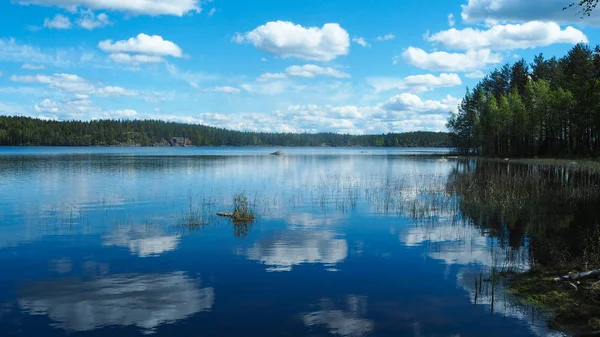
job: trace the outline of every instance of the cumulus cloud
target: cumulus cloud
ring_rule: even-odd
[[[450,27],[454,27],[456,22],[454,16],[454,14],[450,13],[447,18],[448,18],[448,24]]]
[[[47,17],[44,21],[44,27],[51,29],[69,29],[73,26],[69,18],[63,15],[59,14],[56,14],[52,19],[48,18]]]
[[[183,56],[181,48],[171,41],[165,40],[160,35],[154,35],[150,36],[141,32],[140,34],[127,40],[116,41],[110,40],[101,41],[98,46],[101,50],[110,53],[128,53],[148,55],[168,56],[179,57]]]
[[[94,91],[94,94],[98,96],[107,97],[131,96],[136,96],[140,93],[134,90],[130,90],[117,86],[105,86]]]
[[[583,18],[577,13],[577,9],[570,9],[564,11],[560,10],[572,1],[558,0],[530,1],[516,0],[468,0],[468,4],[462,5],[462,17],[464,21],[472,23],[482,21],[499,21],[526,22],[535,20],[546,21],[552,21],[560,23],[589,24],[597,25],[600,24],[600,16],[596,15],[592,15],[591,17]]]
[[[147,55],[131,55],[123,53],[115,53],[109,55],[109,58],[114,61],[120,63],[126,63],[136,65],[147,63],[159,63],[164,61],[164,58],[159,56]]]
[[[11,76],[11,81],[15,82],[48,84],[47,85],[51,88],[59,90],[59,91],[75,93],[90,93],[94,91],[95,87],[82,78],[77,75],[71,74],[60,73],[49,76],[45,75],[29,75],[19,76],[15,75]]]
[[[261,75],[258,79],[260,81],[265,81],[275,79],[284,79],[290,77],[294,77],[313,78],[319,76],[328,76],[336,78],[347,78],[351,77],[350,74],[340,71],[330,67],[322,67],[312,64],[308,64],[300,66],[296,65],[288,67],[284,73],[266,73]]]
[[[456,109],[456,106],[459,104],[460,100],[449,95],[440,101],[430,100],[423,100],[417,95],[409,93],[402,93],[387,100],[383,105],[383,109],[391,111],[407,111],[431,114],[443,114]]]
[[[368,47],[371,45],[362,37],[353,37],[351,41],[363,47]]]
[[[44,65],[38,65],[26,63],[21,66],[21,69],[28,70],[42,70],[46,68]]]
[[[433,90],[437,88],[458,86],[462,84],[461,78],[457,74],[451,73],[442,73],[437,76],[430,74],[416,75],[408,76],[402,79],[393,77],[371,77],[366,79],[367,83],[373,87],[376,93],[392,90],[397,90],[408,91],[414,93],[420,93]]]
[[[78,25],[83,28],[89,30],[94,30],[92,29],[103,27],[111,23],[107,14],[103,13],[96,15],[90,10],[82,11],[80,19],[77,22]]]
[[[76,119],[79,120],[86,119],[89,115],[100,112],[102,110],[97,106],[93,105],[91,101],[87,99],[81,99],[77,98],[72,100],[67,100],[60,102],[56,102],[50,99],[45,99],[38,104],[34,105],[35,112],[44,116],[48,119],[57,120],[72,120]]]
[[[14,75],[10,78],[13,82],[46,84],[50,88],[55,89],[61,92],[74,94],[78,98],[87,98],[88,95],[94,95],[102,97],[138,96],[140,94],[138,91],[126,89],[118,86],[96,86],[80,76],[74,74],[70,74],[58,73],[60,74],[48,75],[28,75],[20,76]]]
[[[418,95],[404,94],[381,103],[369,106],[339,105],[293,105],[281,110],[277,110],[270,113],[243,113],[229,114],[208,112],[200,114],[193,120],[198,123],[217,127],[225,123],[232,129],[245,131],[315,133],[313,132],[328,132],[358,134],[400,132],[423,130],[430,131],[444,131],[449,111],[456,111],[460,99],[448,96],[440,100],[423,100]]]
[[[240,89],[234,87],[228,86],[216,86],[209,88],[203,90],[206,92],[214,92],[223,93],[234,94],[238,94],[240,93]]]
[[[488,49],[499,50],[525,49],[546,46],[559,43],[574,44],[582,42],[587,43],[589,38],[581,31],[572,27],[567,27],[563,29],[557,24],[553,22],[532,21],[522,24],[495,25],[486,30],[467,28],[459,30],[453,28],[449,30],[439,32],[427,37],[428,41],[436,43],[447,48],[465,50]]]
[[[501,55],[492,52],[488,49],[484,49],[475,51],[471,50],[464,53],[435,52],[429,53],[421,49],[413,47],[409,47],[403,54],[403,58],[410,64],[419,68],[436,71],[464,72],[477,70],[489,65],[501,63],[502,59]]]
[[[94,10],[107,10],[123,12],[134,15],[150,15],[154,16],[163,15],[168,15],[181,16],[191,13],[199,13],[201,10],[199,0],[120,0],[13,0],[13,2],[23,5],[55,6],[66,9],[75,13],[78,8],[88,8]]]
[[[350,40],[349,35],[346,30],[336,23],[330,23],[324,24],[321,28],[317,27],[305,27],[286,21],[272,21],[243,34],[237,34],[232,40],[237,43],[246,43],[254,45],[258,49],[264,51],[272,55],[284,58],[292,57],[306,60],[319,61],[330,61],[341,55],[345,55],[349,52]]]
[[[382,36],[379,36],[375,39],[378,41],[384,41],[393,40],[395,37],[395,35],[390,33]]]

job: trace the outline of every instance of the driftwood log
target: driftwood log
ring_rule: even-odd
[[[233,213],[229,212],[221,212],[217,213],[217,216],[226,217],[232,218],[233,217]]]
[[[554,278],[554,281],[558,282],[563,281],[570,281],[577,280],[590,277],[599,276],[600,274],[600,269],[595,269],[597,270],[593,270],[572,274],[570,274]]]

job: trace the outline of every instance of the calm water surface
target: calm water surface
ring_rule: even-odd
[[[485,232],[461,221],[450,199],[438,206],[436,196],[443,192],[456,161],[412,155],[445,152],[432,149],[284,149],[285,157],[270,156],[270,148],[0,148],[0,335],[5,336],[330,336],[547,336],[551,334],[530,308],[517,307],[502,288],[475,293],[480,273],[507,260],[507,252]],[[243,192],[252,202],[257,218],[251,225],[237,225],[213,215],[219,211],[231,211],[234,194]],[[185,225],[191,214],[200,218],[205,225],[192,229]],[[527,250],[515,250],[526,266]]]

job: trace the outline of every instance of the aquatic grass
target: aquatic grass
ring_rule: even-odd
[[[254,212],[250,205],[250,204],[246,195],[242,193],[238,193],[234,197],[233,203],[234,209],[232,213],[232,218],[234,222],[241,223],[253,221],[255,218]]]
[[[213,204],[210,199],[204,199],[199,205],[195,205],[190,197],[189,205],[187,210],[181,212],[177,217],[177,223],[181,226],[192,228],[201,228],[210,224],[210,220],[211,218],[210,213],[211,205]]]

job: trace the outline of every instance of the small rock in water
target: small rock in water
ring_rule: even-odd
[[[233,217],[233,213],[229,212],[219,212],[218,211],[217,216],[228,217]]]
[[[282,156],[285,154],[281,151],[277,151],[270,154],[273,155],[278,156]]]

